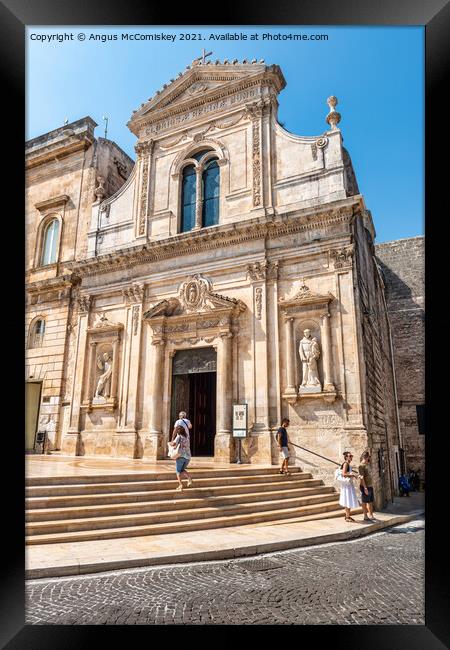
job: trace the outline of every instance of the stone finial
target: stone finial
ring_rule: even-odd
[[[330,109],[329,113],[326,118],[326,121],[330,126],[332,130],[337,130],[337,124],[341,121],[341,117],[340,113],[335,110],[335,106],[338,104],[338,100],[336,96],[331,96],[327,99],[327,103]]]
[[[96,197],[96,201],[101,202],[105,195],[106,194],[104,186],[104,180],[102,176],[98,175],[96,179],[97,180],[98,186],[95,188],[94,193]]]

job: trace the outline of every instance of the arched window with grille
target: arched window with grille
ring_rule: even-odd
[[[41,263],[42,266],[55,263],[57,259],[59,236],[59,229],[60,225],[58,219],[55,218],[48,223],[43,233]]]
[[[29,347],[32,348],[42,347],[44,338],[45,330],[45,320],[42,318],[37,318],[32,322],[30,330],[29,343]]]

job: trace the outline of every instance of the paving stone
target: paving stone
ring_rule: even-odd
[[[351,542],[278,552],[257,558],[172,566],[63,578],[31,580],[26,583],[26,624],[216,624],[424,624],[424,528],[408,525]]]

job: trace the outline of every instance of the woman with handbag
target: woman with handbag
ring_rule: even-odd
[[[351,509],[359,507],[359,504],[355,488],[353,484],[353,479],[358,478],[359,474],[355,473],[352,469],[350,464],[353,456],[350,452],[344,452],[344,462],[341,466],[341,488],[339,504],[345,508],[345,521],[350,522],[357,523],[351,516]]]
[[[175,437],[173,441],[168,443],[169,445],[169,456],[176,461],[176,472],[179,485],[176,489],[176,491],[183,491],[182,474],[187,478],[187,487],[192,487],[192,480],[186,469],[191,459],[189,439],[183,426],[177,426],[175,430]]]

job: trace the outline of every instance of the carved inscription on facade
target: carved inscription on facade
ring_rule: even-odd
[[[203,115],[220,110],[231,108],[234,104],[243,102],[254,97],[258,96],[260,92],[260,88],[252,88],[238,92],[228,97],[201,105],[187,112],[156,122],[143,130],[144,135],[152,135],[182,124],[187,124],[191,121]]]

